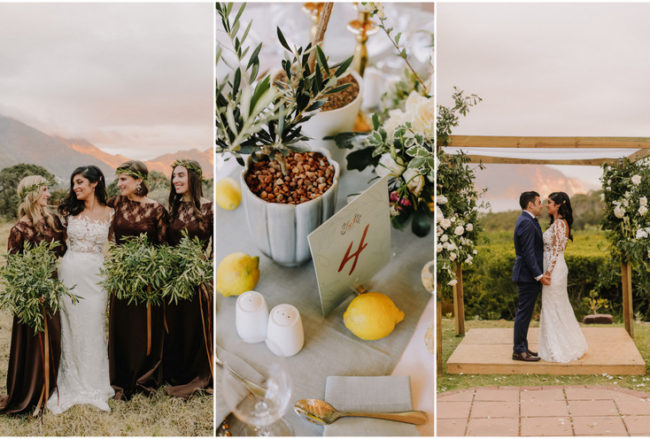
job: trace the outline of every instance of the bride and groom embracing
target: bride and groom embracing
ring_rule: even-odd
[[[573,215],[570,200],[565,192],[553,192],[548,197],[546,207],[551,222],[549,228],[543,234],[537,218],[541,215],[543,207],[540,195],[534,191],[521,193],[519,202],[523,211],[516,223],[514,231],[514,243],[516,255],[512,279],[518,285],[518,303],[514,325],[514,333],[513,360],[534,362],[541,359],[551,362],[567,362],[579,359],[587,350],[587,343],[576,319],[568,297],[567,286],[568,270],[564,257],[564,251],[569,240],[573,240],[571,230]],[[538,295],[541,291],[542,297],[539,337],[539,353],[529,350],[527,337],[528,329]]]

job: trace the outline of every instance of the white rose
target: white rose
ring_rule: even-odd
[[[622,203],[625,207],[629,207],[629,200],[625,199],[624,199]]]
[[[643,196],[645,197],[641,197],[639,200],[641,206],[647,206],[648,201],[647,198],[648,197]]]
[[[607,182],[608,185],[611,185],[612,181],[611,179],[608,179]]]
[[[414,91],[412,91],[406,101],[405,106],[407,113],[407,119],[411,122],[413,131],[421,134],[428,138],[433,137],[435,121],[435,110],[433,98],[427,98]]]
[[[639,175],[635,175],[633,176],[632,176],[631,180],[634,185],[639,185],[641,183],[642,179],[643,178]]]
[[[479,252],[476,250],[477,249],[473,250],[473,254],[475,255]]]
[[[443,243],[442,245],[445,250],[449,250],[449,243],[447,242]]]
[[[443,242],[447,242],[449,238],[446,234],[444,234],[440,237],[440,241]]]
[[[441,221],[441,227],[444,229],[446,229],[450,227],[451,225],[451,220],[447,218],[446,218]]]
[[[402,177],[405,181],[410,192],[415,196],[419,196],[424,186],[424,178],[417,170],[412,168],[407,168],[404,172]]]
[[[396,217],[397,216],[400,214],[399,210],[397,209],[395,205],[392,205],[389,210],[390,216]]]
[[[472,255],[468,256],[464,262],[468,264],[471,264],[473,259]]]
[[[630,197],[631,195],[632,194],[628,191],[627,190],[624,194],[624,198],[626,198],[626,199]]]
[[[439,205],[443,205],[447,203],[448,201],[448,199],[443,195],[438,195],[436,201],[437,204]]]
[[[473,232],[473,225],[472,223],[468,223],[466,226],[466,230],[471,232],[472,230]]]
[[[648,208],[646,206],[642,205],[638,210],[639,215],[643,216],[648,212]]]
[[[624,208],[620,206],[616,206],[614,209],[614,215],[618,218],[623,218],[625,215],[625,210]]]
[[[462,235],[464,233],[464,229],[462,225],[461,227],[460,225],[456,227],[454,231],[454,234],[458,236]]]
[[[389,153],[385,153],[380,157],[379,164],[375,170],[380,177],[384,177],[390,175],[397,177],[402,174],[405,168],[402,164],[398,164],[391,156]],[[402,160],[398,158],[398,160]]]
[[[638,239],[646,238],[648,237],[648,233],[644,230],[642,229],[638,229],[640,230],[637,230],[635,238]]]
[[[450,286],[455,286],[457,284],[457,280],[455,279],[448,282],[449,287]]]
[[[450,260],[452,261],[456,260],[457,256],[455,252],[451,252],[449,256]]]
[[[443,248],[443,246],[439,244],[440,245],[437,245],[436,249],[437,253],[438,253],[442,252]]]

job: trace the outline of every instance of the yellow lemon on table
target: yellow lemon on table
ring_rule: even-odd
[[[217,273],[216,290],[221,294],[226,297],[234,295],[239,295],[247,291],[254,289],[260,277],[259,264],[259,256],[252,257],[245,253],[240,252],[230,254],[221,260],[217,269]]]
[[[215,185],[215,189],[216,203],[222,208],[228,210],[233,210],[237,208],[241,201],[242,196],[240,187],[236,181],[228,176],[219,180]]]
[[[346,310],[343,316],[345,326],[355,335],[364,340],[376,340],[384,337],[390,334],[394,329],[395,325],[403,320],[405,315],[393,302],[388,296],[378,292],[368,292],[370,293],[361,294],[351,301]]]

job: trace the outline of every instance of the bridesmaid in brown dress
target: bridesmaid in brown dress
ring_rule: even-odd
[[[39,403],[44,383],[44,373],[41,354],[42,335],[34,335],[34,330],[13,317],[12,336],[7,377],[7,395],[0,397],[0,413],[15,414],[30,411]],[[64,229],[58,217],[47,212],[47,201],[50,196],[45,178],[38,176],[27,176],[18,184],[18,194],[23,200],[19,207],[19,220],[10,231],[8,246],[9,254],[22,253],[25,241],[37,244],[43,241],[57,241],[61,244],[55,248],[56,255],[60,257],[66,252]],[[56,385],[56,373],[58,369],[60,354],[60,325],[59,314],[57,313],[47,319],[50,343],[52,367],[50,367],[49,392],[51,395]]]
[[[129,305],[127,300],[119,300],[111,295],[109,313],[109,363],[111,384],[116,392],[115,399],[129,399],[137,390],[152,394],[162,383],[162,355],[164,339],[163,310],[161,306],[153,306],[151,314],[152,332],[151,352],[147,356],[147,313],[145,304]],[[160,244],[164,242],[167,228],[168,213],[160,203],[146,197],[148,189],[145,183],[148,173],[146,165],[139,161],[127,161],[117,168],[119,195],[110,199],[106,205],[115,209],[112,228],[117,245],[124,242],[125,238],[146,233],[149,243]]]
[[[163,359],[163,368],[165,380],[172,385],[165,390],[171,395],[188,399],[195,391],[209,387],[211,382],[211,368],[207,353],[203,332],[204,323],[211,336],[211,327],[207,320],[212,313],[212,287],[208,286],[208,297],[201,296],[203,311],[203,325],[199,297],[200,291],[190,300],[182,300],[175,304],[167,304],[167,319],[169,331],[165,341]],[[170,213],[170,220],[167,237],[169,245],[177,245],[181,240],[183,231],[187,231],[190,237],[198,237],[206,247],[211,241],[213,230],[213,219],[212,202],[202,197],[202,171],[199,163],[193,160],[178,160],[172,165],[173,169],[169,199]]]

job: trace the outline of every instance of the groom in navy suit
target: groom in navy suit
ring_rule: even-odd
[[[518,303],[514,325],[514,333],[513,360],[526,361],[539,361],[538,353],[528,350],[527,334],[530,322],[537,298],[541,290],[541,285],[550,285],[550,276],[543,273],[543,237],[541,228],[536,217],[542,213],[542,206],[540,195],[534,191],[521,193],[519,202],[523,211],[517,221],[514,232],[514,243],[516,255],[512,279],[518,286]]]

